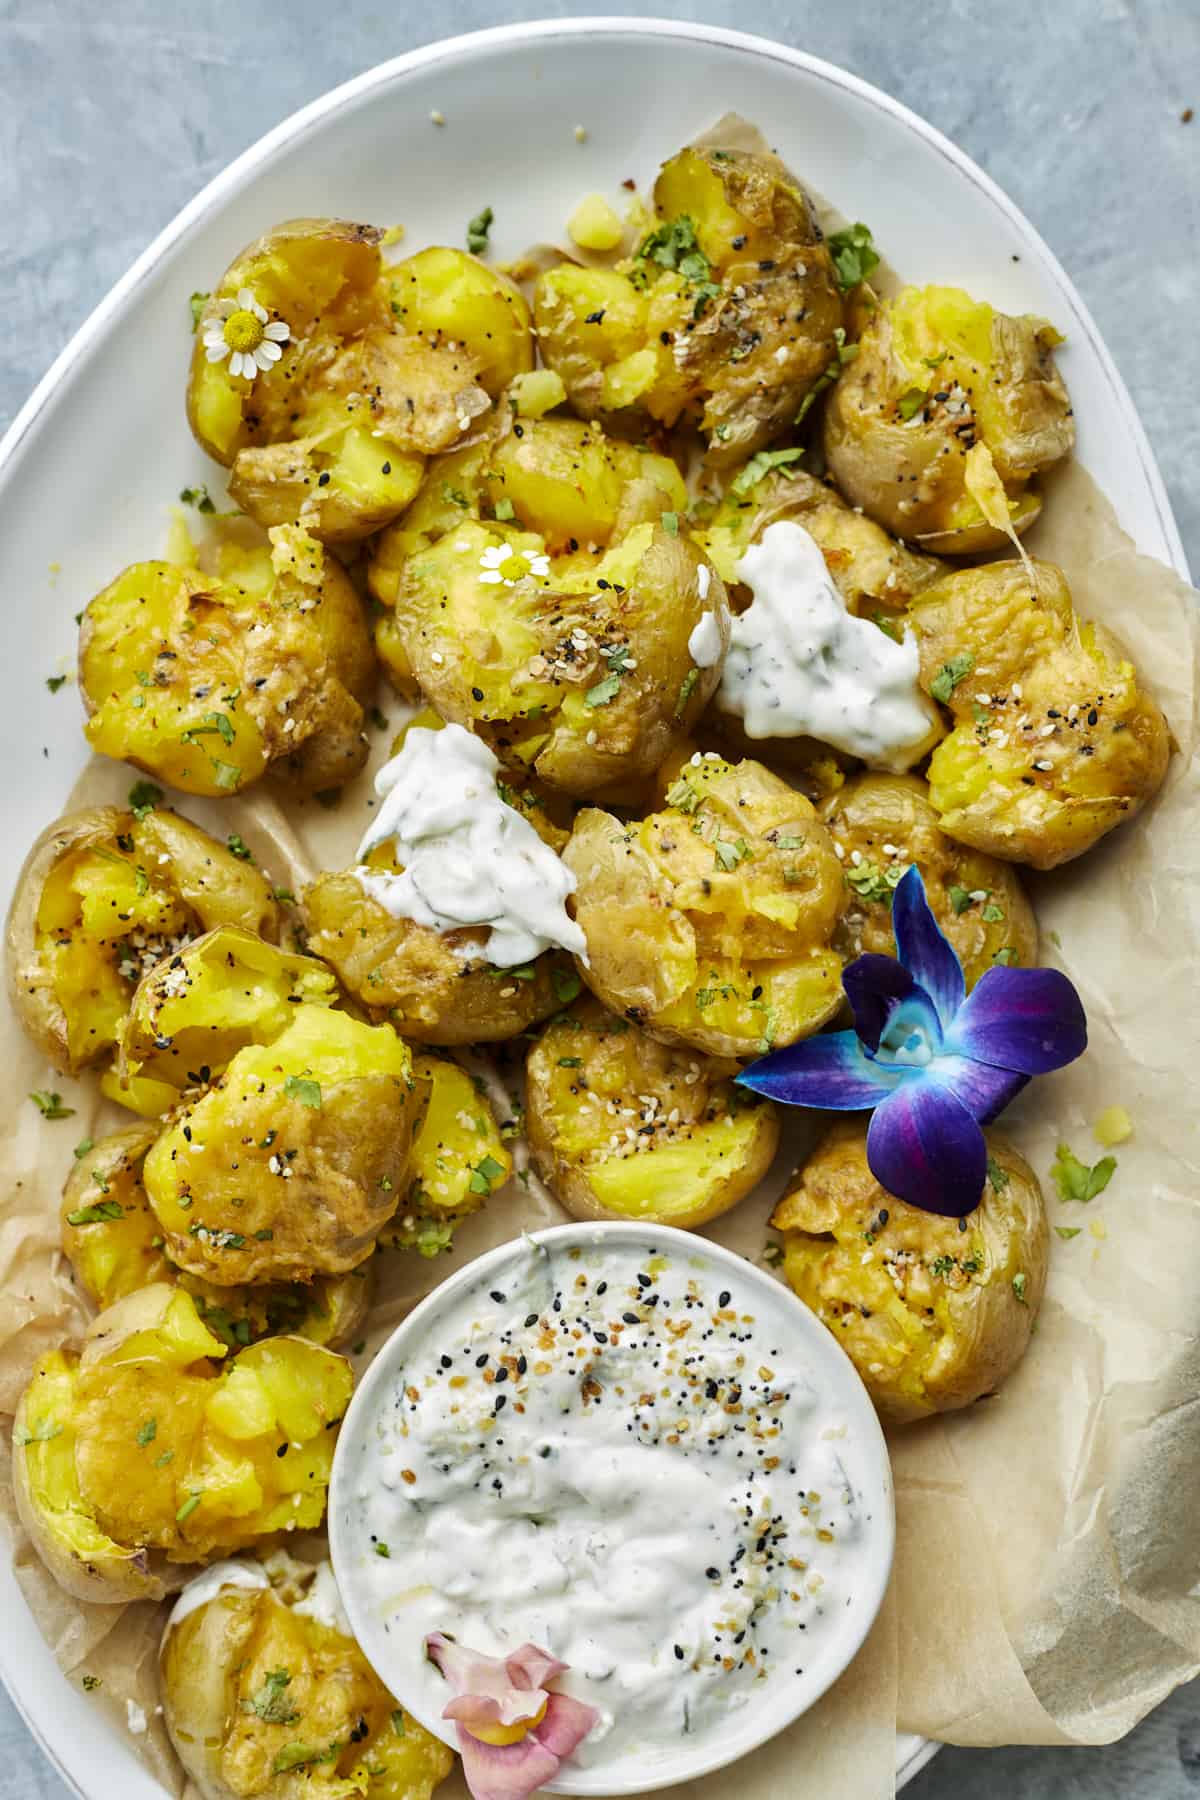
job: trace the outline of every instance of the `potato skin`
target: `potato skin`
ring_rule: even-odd
[[[1004,315],[955,288],[906,288],[894,300],[875,303],[858,338],[857,350],[831,391],[824,413],[824,450],[829,472],[848,501],[892,532],[940,555],[964,555],[1004,546],[1006,535],[988,524],[964,484],[964,457],[973,444],[985,443],[1009,498],[1012,529],[1024,532],[1041,509],[1033,478],[1071,452],[1075,437],[1069,397],[1051,355],[1060,335],[1043,318]]]
[[[833,940],[848,961],[862,953],[897,955],[891,920],[892,894],[902,872],[913,863],[919,868],[932,911],[963,966],[968,989],[999,959],[1031,967],[1037,961],[1038,939],[1036,916],[1013,867],[951,840],[942,831],[925,782],[916,776],[868,772],[851,779],[819,809],[840,852],[850,900]]]
[[[1049,1236],[1040,1186],[1032,1169],[1001,1135],[987,1132],[990,1169],[982,1200],[961,1232],[957,1221],[915,1209],[883,1190],[866,1165],[866,1126],[847,1120],[832,1127],[797,1176],[798,1184],[776,1207],[770,1223],[784,1235],[784,1274],[790,1286],[827,1326],[854,1362],[883,1421],[898,1425],[965,1407],[996,1391],[1024,1356],[1042,1298],[1048,1264]]]
[[[399,1202],[419,1098],[407,1049],[389,1025],[370,1026],[323,1007],[303,1004],[295,1008],[288,1028],[269,1045],[243,1048],[209,1089],[176,1113],[147,1156],[142,1177],[172,1261],[185,1271],[221,1286],[311,1279],[316,1273],[343,1274],[365,1261]]]
[[[1077,617],[1063,572],[1052,564],[1034,561],[1035,594],[1023,564],[1012,560],[954,572],[913,601],[909,614],[921,651],[920,681],[934,697],[956,676],[947,700],[955,725],[929,763],[930,798],[946,835],[993,856],[1047,870],[1083,854],[1116,826],[1133,817],[1161,786],[1171,751],[1167,724],[1117,639],[1104,627]]]
[[[74,1073],[104,1056],[115,1044],[142,969],[153,959],[206,928],[228,922],[275,938],[279,928],[279,910],[261,873],[199,827],[167,810],[150,810],[141,818],[116,807],[93,807],[65,815],[46,828],[30,850],[17,881],[6,932],[7,978],[13,1006],[24,1028],[58,1070]],[[73,868],[87,874],[92,927],[84,920],[83,895],[70,882]],[[56,975],[54,945],[61,946],[62,975],[71,977],[66,993]],[[103,907],[106,877],[114,904]],[[143,937],[139,948],[130,943],[131,934]]]
[[[426,1800],[454,1765],[454,1753],[400,1708],[379,1681],[352,1637],[295,1610],[276,1588],[252,1589],[230,1586],[165,1631],[160,1652],[161,1687],[167,1728],[181,1761],[204,1800],[293,1800],[301,1792],[314,1796],[370,1792],[374,1800]],[[295,1744],[342,1747],[333,1761],[278,1773],[272,1767],[282,1751]]]
[[[717,1065],[686,1050],[669,1048],[623,1019],[616,1018],[589,996],[550,1023],[531,1048],[526,1065],[526,1129],[538,1171],[573,1217],[588,1220],[647,1220],[687,1228],[701,1225],[734,1207],[766,1174],[779,1142],[779,1120],[773,1105],[748,1105]],[[624,1131],[625,1109],[636,1112],[635,1139],[628,1140]],[[620,1122],[607,1110],[611,1102],[622,1114]]]
[[[831,840],[809,801],[756,762],[728,763],[711,753],[685,766],[663,809],[627,825],[598,808],[581,811],[562,857],[578,880],[573,909],[587,940],[589,962],[578,964],[581,977],[607,1006],[666,1043],[680,1043],[722,1058],[746,1058],[809,1035],[829,1019],[841,1004],[841,960],[829,942],[847,901],[841,870]]]
[[[414,1074],[424,1093],[423,1107],[414,1134],[407,1179],[408,1190],[384,1239],[390,1247],[432,1257],[449,1248],[460,1224],[486,1204],[490,1194],[503,1186],[512,1173],[512,1159],[488,1101],[478,1090],[466,1070],[447,1058],[420,1053],[414,1057]]]
[[[132,565],[90,602],[82,617],[79,646],[79,683],[87,715],[85,734],[94,749],[137,766],[185,792],[219,797],[250,785],[269,770],[299,792],[319,792],[350,778],[365,762],[364,708],[374,687],[374,660],[361,604],[341,566],[307,534],[285,526],[272,531],[272,549],[242,552],[229,547],[220,578],[160,561]]]

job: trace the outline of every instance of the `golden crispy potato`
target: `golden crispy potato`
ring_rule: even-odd
[[[719,1057],[748,1057],[807,1036],[829,1019],[841,1003],[841,960],[829,942],[847,901],[842,872],[830,837],[809,801],[756,762],[728,763],[711,753],[685,766],[663,809],[627,826],[601,809],[581,811],[563,856],[578,881],[573,910],[587,940],[589,963],[579,965],[582,977],[604,1003],[665,1042],[686,1044]]]
[[[391,267],[386,274],[392,309],[402,330],[437,345],[464,346],[476,363],[480,384],[495,401],[516,375],[534,368],[531,308],[518,288],[507,277],[469,253],[444,246],[434,246],[423,250]]]
[[[335,219],[289,221],[264,235],[236,258],[209,299],[199,322],[188,388],[188,418],[202,447],[231,470],[230,493],[238,505],[264,526],[296,522],[325,542],[349,541],[370,534],[403,510],[420,484],[425,457],[457,442],[490,403],[476,380],[478,365],[469,352],[418,338],[399,330],[379,252],[380,231]],[[283,334],[271,366],[234,375],[232,349],[272,354],[270,339]]]
[[[920,870],[931,909],[963,966],[968,989],[997,961],[1031,966],[1037,961],[1038,935],[1035,915],[1014,868],[951,840],[942,831],[925,782],[916,776],[871,772],[851,779],[819,809],[841,856],[850,899],[833,941],[847,961],[863,953],[897,955],[891,919],[892,896],[901,876],[912,863]]]
[[[875,522],[847,504],[833,488],[791,463],[773,463],[752,479],[765,460],[760,458],[734,476],[715,512],[693,534],[732,592],[731,605],[740,612],[743,590],[737,591],[737,566],[745,552],[772,523],[787,519],[803,527],[817,543],[849,612],[891,627],[911,599],[945,574],[947,566],[937,558],[914,551],[892,537]],[[799,451],[784,454],[798,458]]]
[[[1013,560],[955,572],[916,599],[908,614],[921,646],[921,684],[954,715],[954,728],[936,749],[928,767],[930,798],[945,834],[992,855],[1047,870],[1080,855],[1151,799],[1164,778],[1170,754],[1169,730],[1160,709],[1139,684],[1138,673],[1108,629],[1076,616],[1063,572],[1049,563],[1033,562],[1035,593],[1024,565]]]
[[[158,561],[132,565],[90,602],[82,618],[78,678],[88,716],[84,731],[94,750],[134,764],[185,792],[214,795],[239,791],[270,770],[302,793],[325,790],[353,776],[365,762],[364,707],[374,687],[374,658],[360,601],[340,566],[314,539],[288,526],[274,529],[271,549],[245,551],[225,546],[220,577]]]
[[[681,1227],[697,1227],[735,1206],[767,1172],[779,1141],[779,1122],[774,1106],[754,1104],[704,1058],[659,1042],[588,997],[549,1024],[528,1053],[525,1122],[538,1171],[567,1210],[576,1218],[650,1221]]]
[[[259,869],[189,821],[152,804],[161,794],[142,783],[132,791],[135,810],[96,806],[68,814],[47,828],[32,848],[19,875],[7,927],[7,976],[14,1007],[25,1029],[58,1069],[72,1073],[101,1059],[119,1040],[132,997],[142,975],[203,930],[229,924],[273,938],[279,931],[279,910]]]
[[[977,444],[985,445],[1008,499],[1012,530],[1023,532],[1042,508],[1034,478],[1071,452],[1075,432],[1069,396],[1054,363],[1052,350],[1063,339],[1047,321],[1030,315],[1010,317],[952,287],[908,288],[870,310],[854,355],[831,391],[824,414],[824,445],[827,467],[846,498],[887,529],[938,554],[961,555],[1004,546],[1006,535],[987,522],[965,479],[967,453]]]
[[[722,653],[728,641],[728,610],[721,581],[671,515],[675,532],[658,523],[639,523],[598,557],[582,552],[550,565],[540,537],[508,525],[466,522],[405,563],[397,586],[393,622],[407,666],[429,703],[445,718],[476,731],[505,763],[576,795],[616,798],[635,794],[701,711],[720,679],[720,657],[702,670],[692,660],[688,640],[706,612],[715,620]]]
[[[203,935],[150,970],[136,990],[122,1033],[117,1064],[117,1081],[153,1080],[180,1094],[187,1088],[204,1085],[226,1068],[238,1050],[250,1044],[270,1044],[284,1031],[298,1005],[332,1006],[339,997],[334,973],[315,958],[284,951],[247,931],[225,926]]]
[[[830,256],[808,199],[781,161],[767,153],[685,149],[662,166],[653,194],[658,222],[632,259],[612,270],[558,266],[541,275],[535,291],[535,318],[542,355],[564,382],[571,404],[583,417],[613,416],[623,425],[647,414],[658,422],[697,421],[709,440],[709,460],[724,466],[740,461],[792,423],[806,395],[835,359],[843,305]]]
[[[14,1429],[14,1479],[18,1511],[37,1551],[59,1584],[78,1599],[114,1603],[161,1596],[176,1584],[170,1565],[203,1562],[218,1552],[248,1546],[284,1529],[309,1529],[321,1523],[338,1422],[350,1398],[352,1375],[343,1357],[295,1337],[272,1338],[250,1346],[221,1366],[227,1347],[202,1324],[190,1296],[175,1287],[158,1284],[140,1289],[97,1317],[85,1336],[82,1354],[56,1349],[42,1358],[19,1403]]]
[[[770,1223],[784,1234],[784,1275],[794,1291],[826,1325],[851,1357],[885,1423],[902,1424],[963,1407],[996,1391],[1024,1355],[1041,1302],[1048,1261],[1048,1230],[1039,1182],[1031,1168],[1002,1136],[988,1131],[989,1177],[980,1206],[963,1221],[918,1210],[891,1195],[877,1183],[866,1162],[866,1126],[847,1120],[832,1127],[799,1173],[798,1184],[777,1206]]]
[[[152,1282],[176,1282],[189,1293],[205,1326],[233,1350],[267,1334],[290,1334],[333,1347],[351,1338],[365,1319],[370,1295],[370,1262],[342,1277],[317,1276],[311,1284],[221,1287],[179,1270],[166,1255],[161,1231],[142,1184],[143,1159],[159,1132],[154,1124],[139,1124],[102,1138],[79,1157],[65,1184],[60,1214],[63,1248],[79,1285],[101,1311]]]
[[[396,1249],[415,1249],[429,1258],[450,1247],[455,1232],[464,1219],[480,1209],[493,1191],[504,1185],[512,1173],[512,1161],[488,1101],[464,1069],[444,1058],[419,1053],[414,1058],[414,1074],[425,1091],[424,1107],[413,1137],[408,1191],[385,1238]]]
[[[168,1731],[185,1769],[205,1800],[341,1800],[370,1794],[372,1800],[426,1800],[454,1765],[453,1753],[400,1707],[381,1684],[355,1642],[324,1608],[319,1589],[303,1594],[298,1564],[296,1576],[284,1586],[225,1586],[164,1633],[160,1663],[163,1704]],[[327,1565],[316,1574],[317,1585],[333,1580]]]
[[[212,1087],[178,1111],[146,1156],[142,1178],[173,1263],[218,1285],[311,1279],[316,1273],[341,1274],[364,1262],[401,1198],[418,1099],[408,1050],[389,1025],[372,1026],[308,1002],[295,1007],[286,1029],[271,1044],[241,1049]]]

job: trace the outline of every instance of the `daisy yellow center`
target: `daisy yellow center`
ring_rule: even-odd
[[[470,1735],[483,1742],[495,1746],[505,1746],[519,1742],[540,1724],[545,1716],[548,1704],[546,1699],[533,1717],[506,1726],[499,1724],[469,1726]]]
[[[265,336],[264,327],[254,313],[246,309],[238,309],[225,322],[223,330],[224,341],[234,352],[253,353],[262,342]]]

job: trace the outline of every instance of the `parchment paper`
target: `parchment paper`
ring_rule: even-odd
[[[1088,475],[1074,466],[1055,479],[1029,547],[1067,570],[1080,611],[1109,625],[1128,646],[1168,717],[1178,746],[1162,793],[1140,817],[1067,869],[1029,881],[1043,932],[1043,959],[1068,971],[1088,1010],[1092,1044],[1081,1063],[1032,1085],[1004,1122],[1044,1183],[1052,1224],[1083,1228],[1070,1242],[1054,1238],[1048,1290],[1027,1359],[997,1397],[966,1412],[892,1434],[899,1531],[893,1591],[867,1646],[843,1679],[802,1722],[754,1756],[688,1790],[700,1800],[784,1800],[802,1787],[829,1800],[882,1800],[892,1793],[896,1726],[962,1744],[1111,1742],[1177,1685],[1200,1670],[1200,1535],[1194,1529],[1194,1496],[1200,1483],[1200,1216],[1200,1150],[1191,1073],[1200,1063],[1196,960],[1200,939],[1200,837],[1197,833],[1197,596],[1169,570],[1135,551]],[[51,1073],[3,1006],[0,1053],[9,1076],[0,1105],[0,1412],[10,1415],[39,1353],[82,1329],[86,1316],[58,1247],[57,1204],[76,1142],[126,1121],[93,1087]],[[100,1676],[95,1698],[123,1728],[129,1699],[146,1709],[150,1729],[132,1740],[174,1795],[184,1789],[157,1712],[155,1658],[164,1608],[80,1606],[59,1593],[11,1518],[5,1445],[0,1481],[20,1583],[38,1622],[72,1680]],[[342,868],[351,858],[370,805],[370,770],[347,790],[337,812],[288,801],[288,812],[264,789],[220,806],[184,801],[180,809],[222,833],[238,830],[268,873],[294,891],[314,867]],[[384,1252],[362,1368],[382,1338],[428,1287],[492,1244],[563,1216],[534,1179],[513,1183],[460,1231],[451,1254],[434,1261]],[[1088,1207],[1059,1202],[1048,1172],[1059,1140],[1094,1162],[1093,1120],[1111,1104],[1126,1106],[1135,1124],[1109,1188]],[[810,1117],[792,1115],[777,1168],[759,1192],[705,1233],[757,1260],[767,1241],[766,1217],[816,1128]],[[71,804],[125,800],[130,771],[96,760],[81,778]],[[57,1088],[76,1116],[48,1123],[25,1096]],[[466,1792],[457,1774],[439,1791],[450,1800]],[[389,733],[377,735],[371,768],[384,759]]]

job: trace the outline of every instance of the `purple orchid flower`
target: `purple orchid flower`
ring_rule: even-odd
[[[753,1063],[736,1078],[738,1083],[786,1104],[836,1111],[872,1110],[866,1150],[871,1171],[886,1190],[916,1207],[948,1216],[965,1216],[979,1203],[987,1174],[987,1151],[981,1126],[994,1120],[1033,1076],[1060,1068],[1080,1056],[1088,1044],[1086,1018],[1078,994],[1067,977],[1055,970],[992,966],[967,997],[962,965],[932,915],[918,868],[910,865],[894,891],[893,924],[899,957],[864,953],[844,969],[843,985],[854,1015],[854,1029],[811,1037]]]

